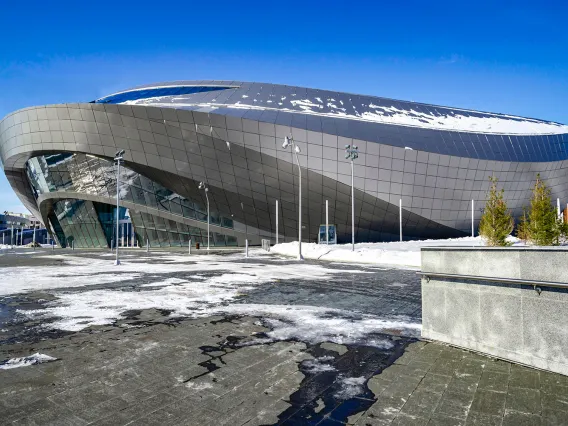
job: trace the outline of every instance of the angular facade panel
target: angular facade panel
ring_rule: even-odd
[[[193,242],[207,242],[207,200],[198,183],[203,182],[209,187],[211,245],[243,245],[246,238],[256,245],[263,238],[275,238],[276,199],[279,203],[279,240],[290,241],[298,238],[298,160],[302,177],[302,234],[304,241],[316,241],[319,225],[325,221],[325,200],[330,202],[330,223],[337,225],[338,242],[351,241],[351,164],[345,157],[345,145],[358,146],[359,154],[354,167],[356,241],[390,241],[399,239],[399,200],[401,200],[404,239],[463,237],[471,232],[471,200],[476,200],[475,219],[478,223],[490,176],[497,176],[515,216],[519,216],[530,198],[530,188],[538,172],[548,182],[554,198],[567,199],[568,127],[554,122],[341,93],[259,83],[200,81],[185,81],[150,85],[120,92],[86,104],[68,104],[29,108],[10,114],[0,122],[0,159],[8,179],[25,206],[42,219],[63,246],[106,247],[118,243],[125,246],[178,246]],[[117,150],[125,150],[125,162],[121,175],[119,236],[115,235],[116,170],[112,160]],[[301,150],[297,157],[282,145],[285,136],[292,136]]]

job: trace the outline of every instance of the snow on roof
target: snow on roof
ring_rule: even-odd
[[[441,130],[496,134],[527,135],[559,134],[568,133],[568,126],[558,123],[504,114],[480,112],[464,109],[452,108],[383,98],[268,84],[254,83],[241,83],[237,85],[234,81],[230,94],[221,101],[214,99],[218,94],[201,93],[196,94],[178,95],[174,97],[147,98],[124,102],[125,104],[193,108],[197,107],[246,109],[268,111],[279,111],[368,122]],[[219,86],[219,82],[193,82],[205,86]],[[271,99],[276,93],[280,102],[274,103]]]

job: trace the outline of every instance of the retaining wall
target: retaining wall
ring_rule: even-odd
[[[560,248],[442,248],[422,248],[422,336],[525,364],[563,374],[568,375],[568,250]]]

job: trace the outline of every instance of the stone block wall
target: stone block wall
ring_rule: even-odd
[[[422,252],[422,279],[423,337],[444,342],[524,364],[568,375],[568,250],[560,248],[424,248]],[[511,279],[542,282],[537,285],[503,283],[492,281],[492,278]],[[462,276],[451,278],[437,276],[433,274],[445,274]],[[465,278],[469,277],[487,277],[486,280]]]

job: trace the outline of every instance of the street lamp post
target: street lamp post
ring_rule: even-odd
[[[119,254],[119,246],[118,242],[119,228],[119,201],[120,179],[120,165],[123,160],[123,156],[125,152],[124,150],[121,150],[116,153],[114,160],[117,165],[116,190],[116,233],[115,237],[116,251],[116,256],[115,265],[120,265]]]
[[[345,145],[345,158],[350,160],[351,164],[351,190],[352,212],[352,251],[354,251],[355,237],[355,231],[354,226],[355,222],[354,215],[355,217],[354,198],[354,160],[358,158],[358,147],[354,145]]]
[[[299,216],[298,221],[299,225],[298,230],[299,245],[298,260],[303,260],[302,251],[301,244],[302,246],[302,188],[301,169],[298,155],[301,151],[299,147],[294,140],[292,136],[286,136],[284,142],[282,146],[285,150],[290,146],[295,155],[298,164],[299,182]]]
[[[204,182],[200,182],[199,187],[197,188],[205,190],[204,191],[206,196],[207,206],[207,250],[211,249],[210,248],[210,208],[208,196],[208,191],[209,191],[208,187]]]

